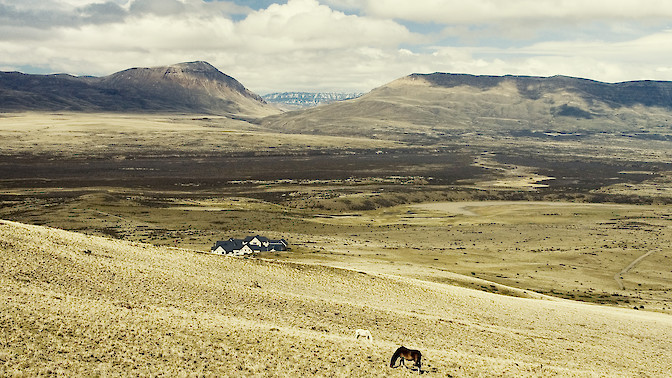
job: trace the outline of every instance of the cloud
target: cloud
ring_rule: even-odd
[[[110,0],[103,2],[96,0],[63,0],[59,1],[49,0],[26,0],[19,2],[8,0],[0,0],[0,25],[12,25],[27,28],[51,29],[61,27],[70,27],[75,28],[83,25],[125,22],[128,17],[142,17],[146,15],[155,15],[165,17],[175,16],[186,17],[196,16],[211,17],[228,17],[232,15],[245,15],[251,12],[250,8],[227,1],[175,0]]]
[[[360,10],[363,4],[362,0],[322,0],[321,2],[328,5],[333,8],[336,9],[350,11],[355,11]]]
[[[34,8],[28,7],[32,2],[19,3],[0,1],[0,25],[7,26],[47,28],[54,26],[60,26],[77,24],[77,17],[71,13],[51,1],[46,1],[38,7]]]
[[[87,4],[78,9],[79,10],[79,14],[82,18],[82,23],[87,23],[99,24],[121,22],[127,15],[128,11],[115,2],[107,2],[103,3],[99,3]]]
[[[80,8],[72,4],[47,0],[40,2],[29,1],[21,2],[9,2],[0,0],[0,24],[6,26],[14,26],[26,29],[33,28],[45,30],[60,27],[76,27],[90,23],[105,23],[122,21],[128,12],[115,2],[97,3],[83,3]]]
[[[578,20],[644,20],[649,21],[653,18],[662,20],[672,18],[672,3],[665,0],[649,0],[644,2],[637,0],[563,0],[559,1],[543,0],[472,0],[468,1],[456,0],[415,0],[411,2],[392,0],[366,0],[361,2],[360,9],[366,14],[377,17],[424,22],[432,22],[444,24],[476,24],[522,20],[562,20],[574,23]]]
[[[546,41],[510,48],[488,47],[455,47],[433,46],[433,54],[434,67],[441,71],[499,75],[509,74],[550,76],[559,74],[593,79],[608,82],[613,82],[648,79],[653,80],[670,80],[672,72],[666,69],[672,59],[672,52],[660,47],[672,45],[672,31],[663,31],[628,40],[611,42],[576,40]],[[445,57],[443,63],[434,57]]]
[[[542,39],[570,39],[577,36],[583,38],[601,39],[609,41],[630,39],[669,25],[669,21],[672,16],[672,2],[664,0],[649,0],[644,2],[637,0],[562,0],[558,1],[542,0],[472,0],[468,1],[454,0],[416,0],[409,2],[390,0],[362,0],[356,10],[362,14],[383,19],[393,19],[403,24],[411,23],[440,25],[444,27],[443,37],[456,40],[463,44],[494,45],[513,45],[520,41],[532,41]],[[328,0],[338,3],[344,2],[352,6],[348,0]]]
[[[176,0],[135,0],[130,3],[130,13],[138,15],[146,14],[150,14],[164,16],[173,15],[182,13],[187,9],[183,2]]]
[[[325,50],[345,48],[351,48],[359,46],[395,46],[401,43],[410,42],[419,38],[401,25],[393,21],[367,18],[353,15],[347,15],[320,4],[315,0],[290,0],[286,5],[275,4],[266,9],[251,13],[248,17],[237,25],[239,34],[245,36],[257,49],[269,52],[279,52],[295,49],[310,49]]]

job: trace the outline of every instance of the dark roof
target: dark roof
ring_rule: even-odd
[[[255,236],[249,236],[244,239],[237,239],[231,238],[224,241],[217,241],[215,245],[211,248],[212,252],[221,246],[225,251],[230,252],[241,249],[246,245],[255,252],[260,252],[272,250],[284,250],[288,244],[285,239],[273,240],[257,235]],[[268,243],[268,247],[262,246],[250,245],[249,242],[256,238],[263,243]]]
[[[256,237],[259,241],[264,242],[270,241],[269,240],[269,239],[265,237],[258,235],[254,236],[248,236],[244,239],[242,240],[246,243],[250,243],[249,242]]]
[[[239,239],[228,239],[230,240],[222,241],[217,241],[217,242],[212,248],[213,251],[220,247],[222,247],[225,251],[230,252],[236,250],[240,250],[244,245],[244,243]]]

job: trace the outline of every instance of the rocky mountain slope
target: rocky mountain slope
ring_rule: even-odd
[[[607,307],[549,298],[524,298],[505,296],[403,277],[319,266],[234,258],[97,237],[0,220],[0,375],[129,376],[145,375],[262,376],[335,376],[372,377],[409,376],[407,368],[389,368],[391,354],[400,344],[423,351],[423,372],[439,376],[464,377],[487,376],[533,377],[563,376],[582,377],[607,376],[667,376],[672,368],[672,318],[664,314]],[[373,342],[354,339],[358,327],[371,331]]]
[[[268,104],[259,96],[251,92],[233,78],[221,72],[206,62],[191,62],[166,66],[147,68],[133,68],[102,77],[79,77],[61,74],[57,75],[29,75],[17,72],[0,72],[0,111],[46,110],[53,111],[102,111],[125,112],[179,112],[202,113],[251,117],[259,117],[274,114],[280,111]]]
[[[421,134],[432,137],[459,132],[498,132],[504,130],[524,130],[534,132],[575,132],[583,130],[635,130],[639,127],[667,127],[672,119],[672,82],[639,81],[613,84],[563,76],[545,77],[511,76],[480,76],[456,74],[436,73],[410,75],[378,88],[354,100],[325,106],[300,112],[292,112],[267,118],[264,123],[279,130],[311,133],[372,135],[382,138],[386,135],[403,139],[410,134]]]
[[[356,98],[362,95],[361,93],[320,92],[280,92],[276,93],[271,93],[262,96],[266,101],[286,110],[295,110],[313,107],[351,99]]]

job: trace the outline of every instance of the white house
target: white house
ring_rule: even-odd
[[[224,241],[217,241],[215,245],[211,248],[211,253],[220,255],[235,256],[239,256],[250,255],[259,252],[264,252],[283,251],[287,250],[287,243],[284,239],[272,240],[262,236],[257,235],[255,236],[249,236],[244,239],[238,239],[230,238]]]

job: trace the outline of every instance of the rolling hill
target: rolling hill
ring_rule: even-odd
[[[299,112],[291,112],[266,118],[264,124],[275,129],[293,132],[338,135],[372,135],[379,138],[409,139],[409,135],[420,134],[427,137],[436,137],[463,132],[493,132],[524,130],[535,132],[575,132],[583,130],[636,130],[640,127],[666,127],[672,119],[672,82],[641,81],[610,84],[584,79],[561,76],[545,77],[513,76],[479,76],[459,74],[435,73],[431,74],[413,74],[375,89],[359,98]]]
[[[133,68],[102,77],[78,77],[64,74],[50,75],[29,75],[17,72],[0,72],[0,111],[24,111],[33,110],[98,112],[102,111],[121,112],[176,112],[199,113],[246,117],[259,117],[279,113],[278,109],[268,104],[259,96],[248,90],[235,79],[221,72],[207,62],[200,61],[150,68]]]
[[[0,220],[0,376],[24,375],[115,376],[143,375],[264,376],[408,376],[407,368],[389,368],[390,355],[400,344],[423,351],[423,372],[440,376],[462,377],[485,376],[537,377],[558,376],[586,377],[601,376],[667,376],[672,368],[672,319],[669,315],[586,304],[541,296],[511,297],[393,275],[256,259],[239,259],[99,237]],[[368,329],[373,335],[373,342],[354,339],[356,328]]]

